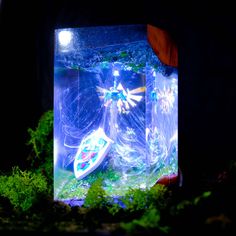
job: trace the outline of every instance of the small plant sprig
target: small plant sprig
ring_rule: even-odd
[[[30,128],[28,130],[30,137],[29,142],[28,140],[27,145],[32,145],[33,153],[29,156],[28,160],[31,161],[31,166],[32,170],[36,170],[35,172],[43,174],[46,178],[51,191],[52,193],[53,175],[53,111],[49,110],[42,115],[39,121],[36,129],[34,130]]]
[[[47,183],[46,179],[42,174],[38,173],[34,173],[30,171],[22,171],[18,166],[14,166],[12,170],[12,175],[8,176],[4,175],[0,176],[0,196],[8,198],[10,202],[16,210],[20,210],[24,212],[28,211],[32,206],[39,198],[37,195],[47,193]]]
[[[127,233],[131,234],[138,231],[139,230],[148,230],[155,229],[163,234],[167,234],[170,230],[170,227],[168,226],[162,226],[160,222],[161,220],[161,216],[159,211],[155,208],[151,208],[146,211],[145,212],[141,217],[142,218],[132,220],[131,222],[126,223],[122,222],[121,225],[121,226]]]
[[[126,207],[125,210],[131,212],[141,212],[141,216],[137,219],[135,219],[129,222],[121,222],[121,226],[127,233],[131,234],[140,230],[145,230],[143,231],[151,230],[155,230],[160,233],[167,234],[170,230],[170,226],[163,225],[162,220],[161,213],[164,208],[167,207],[168,197],[168,189],[165,185],[158,184],[151,187],[153,188],[142,190],[144,189],[130,189],[122,200]]]
[[[98,178],[91,186],[88,191],[87,195],[84,201],[84,205],[85,207],[89,207],[91,209],[96,209],[94,208],[100,209],[105,206],[107,201],[106,196],[107,198],[105,190],[102,188],[102,184],[103,180],[102,178]]]
[[[159,184],[155,185],[149,189],[129,189],[125,196],[121,198],[121,200],[125,206],[126,210],[131,212],[135,211],[144,210],[155,207],[158,209],[162,209],[166,206],[168,198],[168,190],[166,186]]]
[[[53,111],[49,110],[42,115],[38,123],[38,127],[34,130],[30,128],[28,130],[29,136],[30,134],[30,139],[27,143],[28,145],[32,145],[35,154],[37,158],[42,158],[43,153],[45,156],[52,155],[53,151],[52,139],[53,123]]]

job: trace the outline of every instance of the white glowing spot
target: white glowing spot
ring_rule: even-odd
[[[153,72],[153,76],[155,77],[156,76],[156,72],[154,70]]]
[[[58,36],[60,45],[65,47],[69,45],[72,39],[72,32],[70,31],[62,30],[64,31],[60,31]]]
[[[131,71],[132,69],[132,67],[128,66],[124,68],[128,71]]]
[[[146,184],[144,183],[143,182],[140,186],[141,189],[145,189],[146,188]]]
[[[160,108],[161,108],[161,112],[166,114],[171,112],[171,110],[172,110],[175,99],[174,92],[171,88],[167,88],[167,90],[164,86],[164,89],[158,92],[158,96]]]
[[[119,71],[118,70],[114,70],[113,73],[114,76],[119,76]]]

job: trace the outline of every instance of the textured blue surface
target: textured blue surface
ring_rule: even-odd
[[[99,176],[104,176],[103,187],[109,195],[116,196],[123,195],[128,188],[143,188],[152,186],[160,178],[165,175],[177,174],[178,168],[178,78],[178,69],[162,64],[159,60],[148,43],[146,37],[146,25],[130,25],[128,26],[95,27],[68,29],[58,29],[55,33],[54,100],[54,153],[55,199],[76,200],[84,198],[89,187]],[[81,180],[76,180],[73,173],[73,162],[81,153],[83,140],[96,134],[100,127],[108,138],[112,140],[112,144],[104,155],[101,154],[102,161],[96,169]],[[58,40],[58,35],[63,30],[70,31],[74,37],[68,46],[62,46]],[[92,150],[97,140],[95,136],[89,142],[88,148]],[[117,70],[119,75],[113,73]]]

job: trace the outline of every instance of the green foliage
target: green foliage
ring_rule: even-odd
[[[14,208],[22,210],[24,212],[30,209],[33,204],[39,199],[38,195],[41,194],[46,193],[47,189],[47,183],[45,177],[41,174],[37,173],[33,173],[30,171],[23,171],[19,169],[19,167],[15,166],[17,167],[13,167],[12,174],[13,175],[7,176],[0,176],[0,195],[9,199]]]
[[[112,215],[114,216],[115,215],[121,210],[121,206],[120,205],[116,203],[112,203],[111,205],[108,205],[108,212]]]
[[[44,161],[39,167],[38,172],[44,174],[47,179],[48,182],[51,186],[53,182],[53,156],[54,155],[45,157]]]
[[[139,212],[144,212],[148,210],[149,209],[155,208],[160,210],[164,209],[167,205],[168,199],[168,190],[166,186],[157,184],[158,185],[156,185],[149,189],[129,189],[126,194],[122,197],[120,199],[120,204],[116,203],[115,202],[111,200],[111,204],[107,206],[109,213],[114,216],[115,215],[122,209],[122,204],[124,207],[124,211],[132,213]]]
[[[196,197],[191,200],[184,200],[180,201],[177,205],[173,206],[171,209],[172,214],[177,215],[184,211],[190,207],[198,206],[203,200],[204,199],[209,198],[211,196],[212,192],[211,191],[207,191],[205,192],[204,192],[200,195]]]
[[[124,229],[130,234],[141,229],[142,230],[156,229],[161,232],[164,233],[168,233],[170,229],[168,226],[161,226],[160,220],[161,220],[160,212],[156,209],[155,208],[151,208],[147,210],[140,219],[134,219],[133,221],[126,223],[121,223],[121,227]]]
[[[96,208],[100,209],[104,206],[105,206],[107,202],[106,198],[106,194],[104,189],[102,187],[102,178],[98,178],[91,186],[88,191],[87,195],[84,202],[84,206],[92,209]]]
[[[115,171],[111,168],[107,168],[109,169],[105,172],[104,179],[114,182],[119,180],[121,176],[121,174],[116,171]]]
[[[55,180],[54,185],[56,182],[56,189],[60,189],[57,195],[60,199],[79,198],[83,198],[85,197],[90,186],[99,179],[105,179],[112,182],[116,181],[120,179],[120,174],[116,172],[112,169],[110,168],[105,169],[107,170],[101,171],[95,171],[82,180],[78,180],[74,177],[73,173],[71,176],[67,175],[65,175],[61,172],[55,176]],[[104,189],[109,196],[109,192],[108,190],[109,186],[104,186]],[[61,188],[62,184],[64,186]],[[65,184],[65,180],[67,180],[66,182]]]
[[[155,185],[147,191],[147,195],[148,202],[147,202],[150,207],[157,207],[159,209],[164,209],[167,205],[169,199],[170,193],[165,185],[159,184],[157,184]]]
[[[147,193],[145,190],[137,189],[130,189],[125,195],[122,199],[122,201],[126,207],[124,208],[128,211],[132,212],[142,210],[146,208],[147,206]]]
[[[85,179],[90,185],[94,183],[97,179],[101,179],[101,178],[114,182],[112,181],[116,181],[120,179],[120,175],[111,168],[106,169],[108,170],[102,171],[96,171],[92,173]]]
[[[203,192],[202,197],[205,198],[209,197],[212,193],[211,191],[205,191],[207,192]]]
[[[204,198],[208,198],[211,194],[211,191],[205,191],[207,192],[203,192],[202,195],[198,196],[193,199],[193,205],[198,205]]]
[[[174,212],[178,212],[183,210],[192,205],[192,202],[188,200],[185,200],[181,201],[181,202],[177,204],[175,208],[176,208],[176,211]]]
[[[87,181],[88,184],[92,185],[97,179],[102,178],[103,174],[103,172],[100,172],[96,171],[87,176],[84,180]]]
[[[53,111],[51,110],[49,111],[44,113],[40,119],[38,123],[38,127],[34,130],[30,128],[28,130],[29,136],[30,134],[30,139],[27,144],[32,146],[35,154],[37,158],[42,158],[41,155],[50,156],[53,154],[52,136],[53,126]]]
[[[81,181],[78,181],[76,178],[72,177],[66,177],[69,178],[68,182],[65,184],[58,194],[58,196],[56,196],[60,199],[63,199],[84,198],[87,192],[87,189],[85,187],[81,187]]]
[[[125,223],[121,223],[121,227],[129,233],[133,233],[139,230],[148,230],[153,229],[159,232],[164,233],[168,233],[170,229],[168,226],[162,226],[161,221],[161,215],[160,210],[164,209],[167,206],[168,194],[169,193],[167,187],[163,185],[158,184],[151,187],[153,188],[143,190],[139,189],[130,189],[122,200],[126,207],[125,210],[132,212],[143,211],[141,218],[132,220],[131,222]]]
[[[30,138],[27,144],[32,146],[34,155],[30,156],[31,165],[32,169],[36,170],[36,173],[40,173],[44,175],[47,179],[48,183],[51,188],[49,189],[51,193],[52,191],[53,177],[53,136],[52,138],[53,130],[53,111],[49,110],[42,115],[35,130],[29,128],[28,131]]]
[[[148,208],[157,207],[158,209],[162,209],[166,206],[168,194],[167,187],[163,185],[158,184],[152,187],[153,188],[142,190],[144,189],[130,189],[126,194],[121,200],[125,205],[127,210],[131,212],[135,211],[144,210]]]

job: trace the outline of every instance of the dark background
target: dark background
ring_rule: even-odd
[[[1,94],[0,98],[1,104],[0,111],[1,123],[0,136],[1,134],[0,170],[9,170],[14,165],[25,166],[25,162],[30,150],[25,144],[28,138],[27,128],[36,126],[39,118],[43,112],[53,108],[53,54],[54,32],[55,28],[103,25],[130,24],[151,24],[168,31],[179,47],[179,162],[184,178],[184,183],[195,186],[199,184],[203,175],[210,179],[219,170],[223,169],[229,160],[235,158],[235,124],[236,120],[235,111],[235,58],[236,28],[233,7],[220,4],[190,4],[182,6],[164,1],[137,1],[128,6],[128,1],[111,1],[106,4],[99,1],[95,2],[62,0],[46,1],[2,0],[0,8],[1,29],[0,36],[1,57],[0,78]]]

